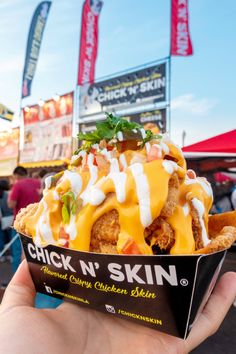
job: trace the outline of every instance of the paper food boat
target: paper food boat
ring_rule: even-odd
[[[186,338],[198,313],[206,302],[215,284],[226,253],[223,251],[207,255],[157,255],[153,256],[137,255],[107,255],[77,251],[50,245],[43,248],[36,247],[31,238],[21,234],[21,239],[25,254],[36,291],[57,298],[66,300],[115,316],[138,323],[175,336]]]

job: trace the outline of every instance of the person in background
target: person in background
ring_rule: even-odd
[[[1,180],[0,181],[0,253],[3,251],[5,244],[9,242],[10,240],[11,227],[12,223],[12,218],[13,214],[12,209],[9,208],[7,204],[9,185],[9,183],[7,179],[3,179]],[[7,256],[3,255],[0,259],[0,263],[4,262],[11,256]]]
[[[39,202],[40,198],[40,193],[41,183],[39,179],[31,178],[28,177],[27,170],[21,166],[17,166],[13,172],[13,179],[14,183],[8,197],[8,207],[13,209],[14,214],[14,218],[21,208],[25,208],[29,204]],[[12,264],[14,273],[16,271],[21,261],[21,253],[22,253],[20,241],[18,237],[12,245],[12,255],[13,259]],[[12,229],[11,237],[14,238],[16,235],[16,230]]]
[[[236,182],[235,184],[232,191],[231,198],[231,202],[234,209],[235,211],[236,209]]]
[[[228,212],[234,210],[233,204],[232,201],[232,196],[233,182],[231,181],[223,181],[225,182],[212,184],[213,191],[214,197],[214,203],[211,212],[212,214]]]
[[[38,175],[41,180],[45,177],[46,174],[47,176],[48,172],[46,169],[43,169],[39,171]]]

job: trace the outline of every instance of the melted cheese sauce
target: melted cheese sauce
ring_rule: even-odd
[[[51,187],[49,180],[42,199],[35,214],[31,216],[26,215],[23,220],[26,227],[27,234],[32,236],[37,245],[54,244],[63,244],[60,240],[60,231],[62,227],[69,236],[69,247],[78,250],[89,251],[91,233],[93,225],[103,214],[116,209],[119,215],[120,232],[118,237],[117,248],[118,253],[122,253],[127,241],[133,240],[142,254],[153,254],[152,249],[146,242],[143,231],[160,215],[168,197],[169,181],[173,173],[177,173],[181,184],[179,192],[179,200],[171,217],[167,219],[175,234],[175,242],[169,253],[174,254],[189,254],[195,250],[195,245],[192,228],[191,205],[197,211],[202,230],[202,238],[205,246],[208,242],[207,231],[208,213],[212,203],[212,194],[210,186],[205,179],[198,178],[190,179],[186,174],[186,164],[181,151],[178,147],[168,140],[152,143],[159,146],[158,157],[150,162],[146,162],[147,155],[151,149],[152,142],[148,142],[142,149],[135,151],[128,150],[121,154],[108,151],[104,148],[100,153],[109,164],[109,171],[93,164],[96,158],[92,152],[88,155],[82,154],[84,166],[66,170],[55,187]],[[77,198],[82,200],[82,205],[76,215],[70,215],[69,223],[64,225],[62,218],[62,207],[61,196],[71,190]],[[165,155],[173,157],[175,161],[163,159]]]

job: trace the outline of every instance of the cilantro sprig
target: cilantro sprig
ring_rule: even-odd
[[[112,113],[106,113],[106,120],[96,123],[96,131],[87,133],[80,132],[77,137],[84,142],[80,149],[75,152],[76,154],[81,150],[85,150],[88,152],[93,144],[100,143],[101,140],[105,140],[108,142],[117,137],[118,132],[126,133],[131,131],[135,129],[139,131],[144,128],[141,125],[135,122],[130,122],[123,118],[114,116]],[[146,137],[143,139],[141,139],[141,147],[143,147],[147,141],[158,137],[151,132],[151,130],[146,130]]]
[[[106,113],[106,120],[99,122],[96,123],[96,129],[94,132],[84,133],[80,132],[78,135],[78,138],[85,141],[93,144],[98,143],[102,140],[110,141],[111,140],[116,137],[116,135],[119,131],[123,132],[128,131],[134,129],[140,129],[143,127],[142,126],[135,122],[130,122],[123,118],[117,117],[110,113]]]
[[[161,135],[155,134],[153,134],[151,130],[146,130],[146,135],[141,144],[141,147],[145,147],[143,146],[149,141],[155,139],[161,139]]]

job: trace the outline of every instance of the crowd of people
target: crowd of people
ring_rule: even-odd
[[[213,189],[214,198],[214,202],[212,208],[211,213],[214,214],[226,212],[234,210],[236,210],[236,181],[230,180],[225,181],[220,183],[215,181],[211,184]]]
[[[12,272],[15,273],[21,261],[22,255],[20,240],[16,232],[12,227],[14,219],[19,210],[31,203],[39,202],[42,196],[43,187],[45,176],[52,174],[45,170],[35,173],[30,177],[26,169],[22,166],[18,166],[14,169],[12,178],[6,179],[1,179],[0,182],[0,263],[11,261],[12,267]],[[5,246],[9,244],[12,240],[10,251],[3,253]]]

